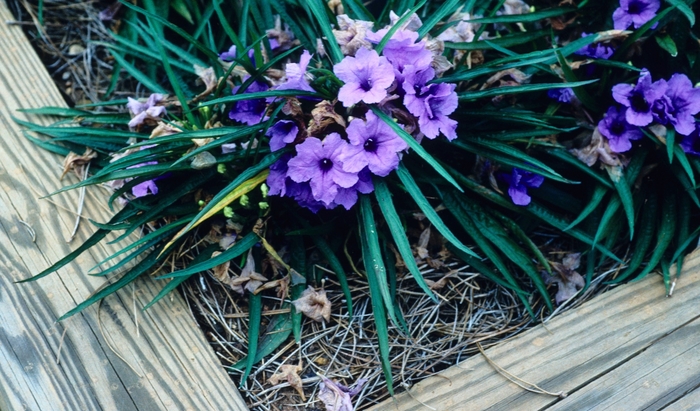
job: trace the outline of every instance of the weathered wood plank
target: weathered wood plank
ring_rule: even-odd
[[[687,257],[680,282],[672,298],[666,298],[659,276],[651,276],[637,283],[625,285],[596,298],[580,307],[555,318],[544,327],[539,326],[513,339],[490,348],[485,352],[493,361],[513,374],[550,392],[572,392],[568,401],[573,401],[591,383],[631,361],[668,334],[677,331],[677,338],[687,339],[692,330],[682,331],[684,324],[694,324],[700,314],[700,250]],[[438,375],[420,382],[411,388],[409,393],[403,393],[371,409],[413,411],[425,410],[426,405],[437,410],[457,409],[490,410],[546,409],[562,400],[556,397],[528,392],[510,382],[492,368],[482,356],[474,356]],[[697,379],[700,374],[700,361],[685,361],[684,375]],[[615,387],[617,380],[611,379],[606,382]],[[664,364],[659,364],[658,369],[665,373]],[[676,350],[695,349],[690,345]],[[567,409],[588,409],[574,406]],[[665,345],[661,344],[658,349],[662,351]]]
[[[21,284],[14,283],[37,273],[62,257],[88,237],[94,229],[86,220],[72,245],[66,243],[74,221],[72,210],[76,208],[78,192],[62,194],[43,201],[37,198],[60,188],[61,159],[38,148],[24,138],[11,116],[28,119],[16,109],[50,105],[65,106],[61,96],[19,27],[3,24],[12,18],[5,3],[0,0],[0,47],[3,51],[0,68],[0,365],[0,409],[6,411],[18,409],[53,410],[246,410],[245,404],[190,315],[181,297],[176,294],[145,312],[139,310],[156,295],[162,284],[144,280],[108,299],[98,309],[97,305],[59,324],[54,321],[105,283],[105,279],[86,275],[87,270],[108,255],[120,249],[121,245],[101,245],[58,272],[36,282]],[[97,188],[88,192],[85,208],[87,217],[105,222],[110,216],[104,205],[106,193]],[[20,220],[36,230],[35,243]]]
[[[698,384],[691,392],[687,393],[676,401],[667,406],[663,411],[696,411],[700,409],[700,380],[696,383]]]
[[[659,410],[675,401],[700,384],[700,340],[697,338],[700,332],[700,319],[696,319],[654,342],[652,346],[642,352],[638,355],[587,385],[547,410],[554,411],[600,409],[651,410]]]

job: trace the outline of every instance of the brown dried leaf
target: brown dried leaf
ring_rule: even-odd
[[[315,321],[320,322],[323,320],[328,321],[330,320],[331,310],[331,304],[326,295],[325,290],[315,291],[313,287],[309,286],[296,301],[292,301],[296,309]]]
[[[241,275],[230,279],[228,283],[232,288],[232,289],[240,294],[244,294],[246,290],[252,293],[254,293],[263,283],[268,281],[268,279],[255,271],[255,264],[251,249],[248,253],[245,265],[241,271]]]
[[[611,150],[607,140],[600,133],[597,127],[596,127],[592,134],[588,145],[579,149],[571,149],[570,152],[580,160],[590,167],[594,165],[599,160],[604,164],[611,166],[621,166],[623,163],[619,156]]]
[[[581,275],[574,270],[579,267],[580,261],[580,253],[572,253],[567,255],[563,258],[562,263],[550,262],[550,264],[556,273],[551,276],[543,271],[543,277],[547,285],[556,283],[559,288],[555,296],[555,301],[558,306],[578,293],[585,285],[585,281]]]
[[[86,148],[85,152],[81,155],[71,152],[65,157],[63,164],[63,172],[60,178],[61,179],[70,171],[72,170],[80,180],[84,178],[85,167],[90,161],[98,156],[96,152],[90,148]]]
[[[298,365],[293,365],[285,364],[280,366],[280,372],[272,375],[269,379],[269,382],[274,385],[276,385],[283,381],[288,382],[298,393],[301,397],[303,401],[307,401],[306,400],[304,393],[302,384],[302,380],[299,374],[303,369],[301,363]]]
[[[418,260],[423,260],[429,257],[429,253],[427,249],[428,244],[430,239],[431,232],[430,227],[426,227],[422,232],[419,237],[419,239],[415,246],[415,252]]]
[[[149,138],[153,138],[172,135],[177,134],[182,132],[182,130],[171,124],[159,121],[154,129],[151,133]]]
[[[221,264],[217,266],[212,269],[214,276],[218,281],[224,284],[229,284],[231,277],[229,274],[230,261]],[[212,259],[222,253],[217,251],[217,252],[212,253]]]
[[[193,65],[195,72],[199,79],[205,86],[205,90],[194,98],[192,101],[195,102],[209,95],[216,90],[218,84],[218,80],[213,68],[213,67],[204,68],[195,64]]]
[[[321,135],[323,130],[332,125],[337,124],[344,128],[347,126],[343,117],[335,112],[334,107],[334,103],[324,100],[317,104],[311,113],[312,115],[312,119],[307,130],[308,136],[314,136]]]
[[[511,85],[516,85],[529,83],[531,76],[515,68],[511,68],[506,70],[500,71],[492,76],[483,84],[481,88],[482,90],[491,86],[491,85],[507,76],[508,76],[515,82],[506,81]]]

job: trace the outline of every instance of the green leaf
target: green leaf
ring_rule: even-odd
[[[271,354],[287,340],[292,332],[292,317],[290,312],[285,314],[277,315],[273,316],[264,334],[257,345],[253,355],[249,349],[248,355],[244,357],[231,367],[235,369],[239,369],[247,368],[249,362],[249,358],[253,358],[252,364],[259,363],[266,356]],[[250,339],[249,334],[249,345],[253,344]],[[247,375],[242,379],[245,380]],[[288,303],[284,305],[290,305]]]
[[[257,243],[259,239],[257,234],[251,232],[242,238],[238,239],[232,246],[216,256],[197,264],[190,265],[186,268],[156,277],[158,279],[176,278],[178,277],[187,276],[208,270],[227,262],[241,255],[247,251]],[[165,251],[164,247],[161,247],[162,251],[161,252]]]
[[[672,164],[674,155],[675,132],[675,129],[671,127],[667,128],[666,140],[665,144],[666,142],[667,153],[669,160],[669,164]]]
[[[382,39],[374,48],[377,53],[381,53],[383,49],[388,42],[393,36],[401,27],[402,25],[410,19],[413,14],[427,2],[427,0],[422,0],[421,3],[414,7],[406,13],[391,27],[389,29]],[[420,40],[420,34],[419,37]]]
[[[627,219],[630,236],[630,241],[634,235],[634,202],[628,181],[624,176],[624,172],[620,169],[620,176],[613,176],[610,168],[606,168],[610,176],[614,186],[617,191]],[[633,181],[632,177],[629,178]]]
[[[119,52],[112,51],[111,55],[112,55],[118,64],[123,68],[135,79],[141,83],[147,88],[153,92],[163,94],[168,94],[167,90],[166,90],[161,86],[150,79],[147,75],[140,71],[133,65],[126,60]]]
[[[334,63],[340,62],[344,57],[336,40],[331,28],[331,24],[336,22],[330,22],[328,16],[325,3],[320,0],[306,0],[302,2],[303,6],[308,8],[311,12],[326,39],[327,49]]]
[[[585,173],[596,180],[600,183],[609,188],[613,188],[613,186],[608,178],[593,169],[568,152],[562,149],[553,149],[551,150],[546,150],[545,152],[556,158],[557,158],[573,166],[579,170]]]
[[[572,88],[576,96],[587,109],[598,111],[600,110],[600,106],[594,98],[582,87]],[[568,61],[564,58],[562,54],[557,50],[556,54],[561,68],[565,78],[569,84],[578,82],[578,78],[569,65]]]
[[[676,215],[676,198],[671,189],[667,189],[663,198],[661,213],[661,220],[659,226],[656,245],[648,262],[644,270],[638,274],[634,281],[640,280],[657,267],[673,239],[675,233],[677,220]],[[618,278],[616,282],[621,280]]]
[[[597,78],[592,80],[564,83],[549,83],[533,84],[517,86],[510,86],[498,87],[484,90],[474,91],[466,91],[458,93],[459,100],[466,101],[476,100],[481,98],[505,95],[525,93],[529,92],[554,89],[563,88],[573,88],[597,82]]]
[[[621,200],[619,196],[613,196],[609,202],[602,217],[595,235],[593,242],[593,244],[597,244],[600,239],[604,237],[603,233],[604,234],[608,228],[608,224],[612,222],[615,224],[616,222],[614,218],[616,215],[621,205]]]
[[[505,15],[494,17],[480,18],[468,20],[466,21],[473,24],[489,24],[494,23],[498,24],[507,23],[514,23],[537,22],[544,19],[562,15],[576,10],[575,8],[567,7],[559,7],[557,8],[549,9],[525,14]]]
[[[690,23],[690,26],[693,27],[695,23],[695,17],[694,13],[690,7],[682,0],[666,0],[666,2],[672,5],[678,9],[682,13],[683,13]]]
[[[191,13],[190,12],[185,1],[186,0],[171,0],[170,5],[173,9],[188,22],[191,24],[194,24]]]
[[[93,234],[79,247],[43,271],[27,279],[17,281],[17,283],[21,283],[30,281],[34,281],[44,277],[47,275],[60,269],[74,260],[84,252],[104,239],[111,230],[100,228]],[[135,214],[138,210],[132,207],[125,207],[111,218],[107,224],[113,224],[121,222]]]
[[[393,129],[408,145],[413,151],[427,162],[436,172],[460,191],[463,191],[451,175],[445,170],[441,164],[436,161],[434,157],[429,154],[417,141],[400,126],[384,113],[376,106],[372,105],[370,107],[374,114],[381,119]]]
[[[660,34],[662,35],[653,36],[657,44],[671,55],[671,57],[677,57],[678,53],[677,47],[673,39],[667,34]]]
[[[443,2],[441,6],[426,19],[423,21],[423,25],[419,28],[418,33],[418,39],[422,39],[424,37],[444,18],[449,15],[453,14],[458,5],[464,1],[458,0],[448,0]],[[426,2],[423,2],[419,5],[421,6]]]
[[[257,353],[259,334],[262,316],[262,296],[258,294],[249,293],[249,297],[248,346],[248,353],[247,353],[245,370],[240,383],[239,387],[243,387],[247,378],[252,370],[252,367],[255,363],[255,358]]]
[[[363,260],[367,271],[367,277],[370,294],[370,300],[372,307],[372,311],[377,333],[377,339],[379,347],[381,365],[389,393],[393,396],[393,382],[390,357],[389,358],[390,350],[388,332],[387,316],[383,302],[383,295],[374,265],[370,263],[374,257],[369,249],[368,236],[364,231],[364,224],[359,224],[358,227],[360,234]],[[368,198],[362,195],[360,200]],[[364,218],[361,215],[360,220]],[[393,309],[391,312],[393,316]]]
[[[480,258],[474,252],[457,239],[451,231],[445,224],[433,208],[425,197],[409,172],[402,163],[396,171],[399,178],[405,187],[406,191],[408,192],[426,217],[431,223],[446,240],[465,253],[477,258]]]
[[[379,240],[369,195],[360,195],[359,203],[360,207],[360,219],[359,224],[361,224],[364,237],[362,241],[368,252],[368,255],[363,255],[363,260],[368,277],[373,276],[380,292],[389,316],[394,324],[398,326],[400,324],[396,315],[391,295],[387,278],[387,272],[383,261],[382,254],[380,249]]]
[[[658,195],[650,195],[647,199],[643,207],[643,212],[637,237],[634,244],[631,258],[626,269],[617,277],[611,282],[616,283],[623,281],[636,272],[643,262],[647,254],[648,249],[654,239],[654,233],[658,217],[657,213],[658,207]]]
[[[508,34],[501,37],[487,40],[481,40],[470,42],[445,42],[445,49],[468,50],[485,50],[492,49],[496,46],[507,47],[511,47],[530,42],[546,36],[549,34],[549,30],[540,30],[521,33]]]
[[[324,239],[317,235],[313,235],[312,239],[315,245],[328,261],[330,267],[338,278],[345,298],[348,310],[348,316],[352,319],[353,313],[352,296],[346,274],[338,258]]]
[[[595,187],[590,201],[575,220],[570,223],[563,231],[566,231],[572,228],[578,224],[591,214],[598,206],[601,202],[608,190],[606,187],[597,184]]]
[[[438,301],[434,294],[425,281],[416,263],[407,237],[399,216],[394,206],[390,191],[383,179],[379,178],[373,179],[376,199],[399,252],[403,260],[405,265],[417,283],[432,300],[437,303]]]
[[[157,257],[159,249],[156,249],[148,255],[131,269],[123,276],[118,280],[100,289],[73,309],[60,317],[56,322],[59,322],[72,316],[80,312],[89,306],[108,296],[134,281],[139,276],[156,266],[165,256],[161,258]]]
[[[479,271],[493,281],[507,288],[515,290],[519,298],[530,314],[532,318],[536,318],[528,299],[528,295],[521,289],[502,258],[501,254],[496,252],[482,231],[478,229],[474,222],[464,211],[459,205],[458,196],[451,193],[447,193],[444,198],[446,207],[454,216],[463,228],[485,255],[496,267],[501,274],[506,279],[504,281],[493,275],[489,269]],[[465,254],[466,257],[473,258],[471,254]],[[477,268],[478,264],[473,267]],[[473,260],[479,261],[477,258]]]

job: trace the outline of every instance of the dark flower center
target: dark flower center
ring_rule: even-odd
[[[364,91],[370,91],[372,88],[372,84],[371,79],[363,79],[361,83],[360,84],[360,88]]]
[[[634,111],[643,113],[648,112],[650,108],[648,103],[641,92],[634,92],[630,98],[631,107]]]
[[[370,137],[365,141],[364,146],[365,151],[372,152],[376,152],[377,148],[378,148],[378,144],[374,137]]]
[[[634,1],[629,4],[628,9],[628,13],[631,14],[639,14],[643,11],[644,5]]]
[[[320,168],[323,172],[327,172],[333,167],[333,163],[331,159],[325,158],[321,160],[319,164]]]
[[[620,121],[616,121],[611,125],[610,130],[614,135],[619,136],[623,134],[625,132],[626,128],[624,123]]]

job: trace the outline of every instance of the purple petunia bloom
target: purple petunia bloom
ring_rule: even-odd
[[[368,194],[374,191],[373,183],[371,178],[371,174],[368,168],[365,168],[358,173],[358,182],[353,186],[349,188],[340,188],[332,204],[327,208],[334,208],[339,205],[342,205],[347,211],[356,204],[359,193]]]
[[[410,65],[405,67],[403,75],[404,77],[401,85],[404,92],[404,104],[409,111],[416,116],[419,116],[425,112],[424,99],[430,93],[431,89],[437,87],[437,84],[431,85],[427,85],[428,81],[432,80],[435,76],[435,70],[431,67],[420,69],[415,66]]]
[[[292,157],[292,153],[285,153],[274,163],[270,166],[270,170],[266,182],[269,188],[268,195],[274,195],[285,196],[289,187],[289,184],[294,182],[287,178],[288,168],[288,162]]]
[[[399,77],[403,72],[405,67],[409,65],[416,67],[421,70],[429,67],[432,61],[432,52],[426,48],[426,42],[422,40],[418,42],[418,33],[410,30],[397,30],[392,36],[383,49],[382,53],[395,68],[395,72]],[[373,33],[371,32],[367,33],[367,39],[373,43],[378,44],[384,37],[388,33],[389,29],[383,29]]]
[[[299,131],[298,127],[294,121],[286,120],[281,120],[276,123],[267,131],[266,135],[271,137],[269,143],[271,151],[276,151],[283,148],[288,144],[293,143],[297,136]]]
[[[515,205],[526,206],[531,202],[531,197],[527,194],[527,189],[539,187],[544,182],[544,177],[540,175],[517,168],[513,168],[511,174],[502,173],[498,176],[509,185],[508,193]]]
[[[660,0],[620,0],[620,6],[613,13],[614,30],[625,30],[632,24],[636,30],[637,29],[654,18],[660,7]]]
[[[572,88],[559,88],[553,89],[548,90],[548,97],[563,103],[569,103],[576,98]]]
[[[678,133],[686,136],[695,131],[695,122],[694,115],[700,113],[700,89],[695,89],[692,84],[689,78],[683,74],[676,73],[668,81],[665,95],[660,99],[656,101],[652,109],[656,120],[663,125],[671,124]]]
[[[238,101],[229,113],[229,118],[249,125],[255,125],[266,119],[265,113],[267,108],[267,104],[265,99],[251,99],[251,100]],[[253,93],[267,91],[270,87],[266,84],[255,80],[245,91],[244,93]],[[238,86],[233,89],[233,94],[236,95],[241,86]]]
[[[158,120],[166,114],[166,108],[162,106],[156,106],[156,104],[163,100],[165,96],[155,93],[150,95],[146,102],[144,103],[129,97],[128,100],[127,107],[134,116],[129,122],[128,125],[131,129],[143,123],[146,120]]]
[[[698,124],[696,122],[694,131],[688,135],[684,137],[680,144],[680,145],[684,152],[695,155],[700,156],[700,128],[698,128]]]
[[[404,104],[410,113],[418,117],[419,129],[427,138],[434,139],[442,132],[450,141],[456,138],[456,132],[457,122],[447,117],[458,107],[458,98],[455,90],[456,84],[442,83],[425,84],[434,76],[433,68],[428,68],[416,71],[416,67],[410,65],[405,67],[404,80],[402,87],[405,92]]]
[[[312,56],[307,50],[304,50],[299,63],[290,63],[285,66],[286,78],[286,82],[278,86],[276,90],[300,90],[313,92],[315,91],[310,85],[305,77],[307,68]]]
[[[356,184],[358,180],[357,173],[352,173],[344,170],[340,156],[348,144],[342,139],[338,133],[331,133],[322,141],[314,137],[309,137],[302,143],[296,146],[297,155],[289,161],[288,177],[298,183],[309,181],[314,198],[328,205],[332,203],[340,188],[349,188]]]
[[[612,90],[613,99],[627,108],[625,113],[627,122],[633,125],[640,126],[645,126],[650,124],[653,120],[653,114],[652,109],[657,100],[663,98],[667,88],[667,84],[665,80],[660,80],[653,83],[650,73],[646,69],[642,69],[637,85],[621,84],[615,85]]]
[[[371,112],[366,113],[367,122],[360,119],[353,119],[347,128],[348,139],[350,143],[339,157],[344,169],[349,172],[359,172],[366,167],[376,175],[384,177],[398,167],[399,159],[398,153],[408,148],[407,143],[393,131],[391,127]]]
[[[613,152],[620,153],[628,151],[632,147],[631,140],[637,140],[643,137],[642,131],[636,126],[630,125],[626,120],[624,109],[619,109],[613,106],[609,108],[605,116],[598,124],[598,129],[600,133],[608,139],[610,148]]]
[[[360,48],[357,52],[355,57],[346,57],[339,63],[334,66],[334,74],[345,83],[339,90],[338,98],[346,108],[363,101],[368,104],[379,103],[387,96],[387,88],[392,85],[395,77],[392,65],[387,61],[386,57],[380,57],[376,51]]]
[[[138,198],[146,196],[150,194],[154,195],[158,193],[158,188],[155,182],[157,178],[153,178],[155,179],[148,180],[133,186],[131,190],[133,195]],[[159,163],[156,161],[149,161],[128,167],[128,169],[132,169],[150,165],[156,165]],[[154,145],[150,145],[148,146],[143,146],[139,149],[144,150],[156,146]]]
[[[614,54],[614,50],[611,46],[598,42],[587,45],[573,53],[575,54],[590,57],[598,59],[603,59],[607,60]],[[581,37],[586,37],[590,34],[584,32]]]
[[[224,61],[227,62],[231,62],[237,58],[237,49],[235,45],[232,45],[228,50],[219,54],[219,58]],[[254,56],[254,51],[255,50],[252,49],[248,50],[248,56],[252,63],[254,64],[255,63]]]

